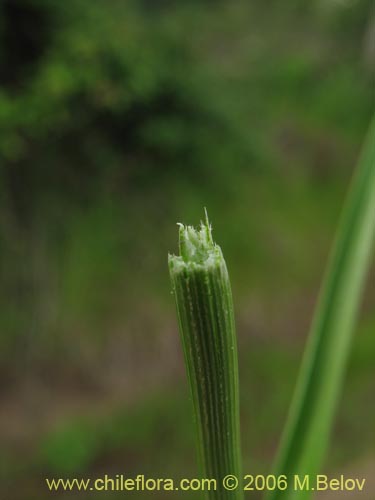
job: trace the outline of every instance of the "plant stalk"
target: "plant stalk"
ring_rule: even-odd
[[[198,452],[201,474],[206,478],[214,478],[217,482],[217,490],[204,492],[206,498],[212,500],[243,500],[241,478],[238,371],[237,350],[231,288],[226,265],[220,247],[213,242],[210,225],[206,215],[206,220],[198,230],[188,226],[179,225],[179,240],[180,256],[169,255],[169,266],[172,288],[175,299],[187,373],[193,402],[196,425]],[[229,474],[235,475],[239,482],[238,486],[232,491],[226,490],[222,485],[224,477]]]

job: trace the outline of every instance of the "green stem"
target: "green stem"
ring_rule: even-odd
[[[196,423],[199,461],[203,477],[217,479],[217,491],[206,492],[206,498],[218,500],[241,500],[243,496],[240,477],[241,471],[239,417],[238,372],[237,350],[231,289],[227,269],[220,247],[213,242],[209,223],[206,215],[206,222],[197,230],[189,226],[180,225],[179,231],[180,243],[180,256],[169,256],[169,270],[177,308],[177,312],[188,378],[192,396]],[[234,491],[225,490],[222,485],[223,478],[230,473],[238,477],[240,484]]]

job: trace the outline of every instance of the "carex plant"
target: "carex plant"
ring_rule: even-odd
[[[318,473],[323,463],[336,408],[345,373],[345,369],[362,293],[371,262],[375,231],[375,120],[373,120],[349,192],[320,292],[287,420],[273,469],[275,477],[300,475],[312,477]],[[186,366],[194,407],[198,452],[202,476],[217,479],[218,489],[201,493],[209,500],[243,499],[240,441],[237,352],[232,297],[228,274],[221,248],[213,242],[210,224],[207,217],[198,229],[180,224],[179,231],[180,256],[169,256],[169,266]],[[267,500],[308,500],[313,494],[313,489],[297,490],[285,487],[285,482],[279,482],[284,486],[264,493]],[[238,478],[238,484],[229,481],[229,490],[223,486],[223,480],[229,474]]]

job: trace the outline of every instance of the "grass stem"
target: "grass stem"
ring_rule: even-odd
[[[227,269],[221,249],[212,239],[211,228],[206,215],[206,220],[199,229],[188,226],[179,225],[180,256],[169,256],[169,270],[177,308],[177,312],[188,377],[194,408],[198,441],[198,450],[201,472],[204,478],[216,478],[218,487],[216,491],[206,492],[206,498],[218,500],[241,500],[243,496],[241,484],[235,491],[228,491],[223,488],[222,481],[226,475],[233,474],[240,479],[241,471],[239,417],[238,372],[237,349],[231,289]]]

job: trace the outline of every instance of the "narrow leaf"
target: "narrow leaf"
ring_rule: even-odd
[[[294,474],[310,474],[310,486],[314,487],[316,475],[319,471],[326,452],[334,415],[343,381],[352,336],[373,248],[375,228],[375,119],[366,142],[343,214],[337,237],[321,292],[302,364],[301,369],[276,464],[276,474],[287,474],[291,482]],[[313,491],[293,491],[291,483],[286,491],[274,491],[268,495],[269,500],[292,499],[305,500],[311,497]]]

